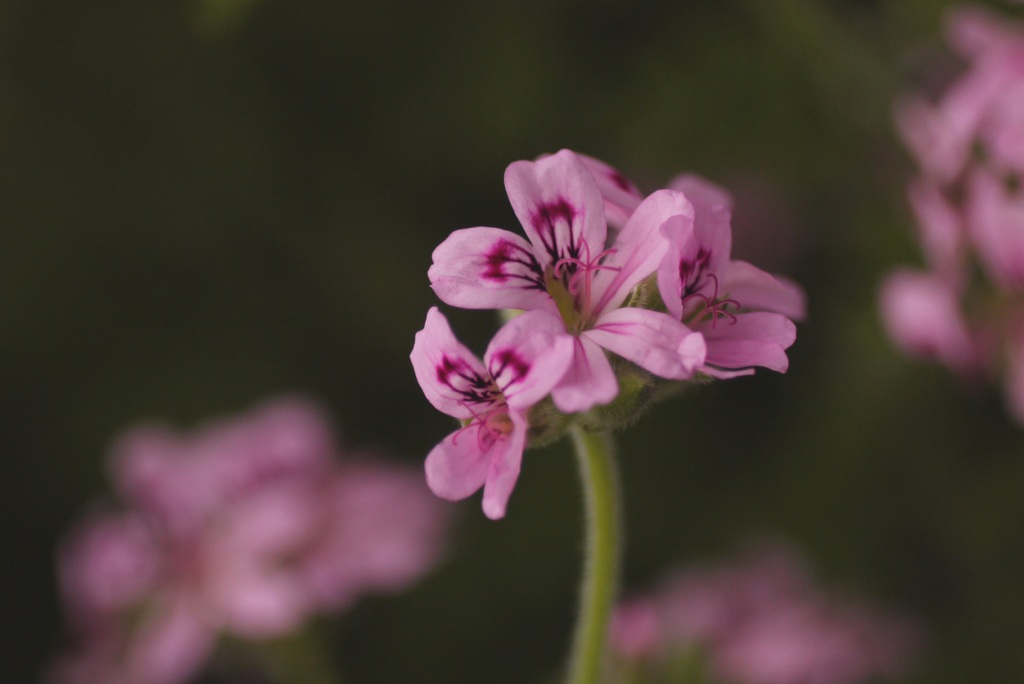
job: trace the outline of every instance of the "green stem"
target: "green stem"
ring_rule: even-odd
[[[589,432],[574,424],[570,429],[576,451],[584,493],[587,531],[585,565],[580,597],[580,606],[569,668],[569,684],[600,684],[604,675],[608,625],[617,589],[620,555],[620,533],[618,481],[614,458],[614,445],[610,434]]]

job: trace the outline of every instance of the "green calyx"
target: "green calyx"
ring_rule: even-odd
[[[553,443],[562,438],[574,423],[590,432],[616,431],[630,426],[654,403],[682,393],[687,387],[706,379],[702,376],[696,376],[690,381],[671,381],[658,378],[627,362],[614,362],[619,389],[617,397],[609,404],[596,406],[583,413],[567,414],[560,412],[549,397],[532,408],[528,414],[530,426],[528,437],[530,447],[542,447]]]

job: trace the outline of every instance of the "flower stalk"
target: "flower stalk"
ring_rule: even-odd
[[[588,432],[578,425],[573,425],[570,430],[576,451],[584,494],[587,528],[584,572],[580,595],[580,604],[569,667],[568,684],[600,684],[607,664],[605,656],[609,621],[617,591],[621,552],[621,535],[619,486],[611,434],[607,432]]]

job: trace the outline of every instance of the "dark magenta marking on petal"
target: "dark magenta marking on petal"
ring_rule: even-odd
[[[482,277],[502,284],[510,279],[522,280],[527,282],[526,289],[544,289],[543,273],[533,254],[529,252],[522,247],[508,240],[497,240],[484,256],[485,268]]]
[[[679,275],[681,283],[680,296],[684,298],[700,291],[707,282],[706,273],[711,257],[710,251],[701,246],[693,260],[681,259],[679,265]]]
[[[504,389],[517,382],[521,381],[529,371],[530,365],[513,349],[503,349],[498,351],[492,356],[489,370],[500,386]]]
[[[580,254],[579,242],[581,235],[575,234],[574,225],[581,212],[563,196],[559,196],[552,200],[539,204],[536,209],[531,215],[531,223],[543,243],[545,251],[550,255],[552,262],[564,258],[579,258]],[[563,229],[559,231],[559,225],[564,225]]]
[[[622,190],[628,192],[633,192],[635,189],[632,183],[622,174],[616,170],[611,170],[609,173],[610,180],[618,187]]]
[[[492,403],[500,397],[500,393],[490,380],[482,377],[476,373],[462,360],[445,355],[436,369],[438,381],[456,393],[462,395],[466,403]]]
[[[501,282],[507,280],[508,274],[502,269],[508,261],[512,252],[513,244],[505,240],[502,240],[497,242],[485,256],[486,268],[483,277]]]

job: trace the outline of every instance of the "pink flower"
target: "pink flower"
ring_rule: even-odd
[[[644,200],[644,196],[636,185],[618,170],[602,161],[586,155],[578,154],[579,158],[594,177],[603,200],[608,225],[617,230],[622,228],[632,214]]]
[[[934,105],[919,97],[907,97],[897,106],[896,115],[898,127],[907,145],[927,174],[944,185],[954,182],[972,160],[972,149],[976,144],[983,150],[987,163],[999,172],[1024,173],[1024,33],[980,7],[965,7],[950,13],[946,24],[949,41],[968,62],[967,70]]]
[[[967,179],[967,194],[965,216],[968,231],[978,256],[989,277],[1002,289],[1017,292],[1024,291],[1024,193],[1009,191],[1003,181],[985,169],[974,169]]]
[[[675,654],[696,650],[706,657],[712,679],[740,684],[855,684],[894,674],[906,664],[918,641],[917,630],[904,621],[880,616],[863,607],[834,601],[814,587],[800,560],[785,549],[775,549],[726,566],[687,570],[672,576],[654,595],[629,601],[615,612],[611,645],[621,659],[644,662],[671,679]]]
[[[799,286],[770,275],[746,262],[731,259],[731,199],[724,190],[696,176],[684,175],[675,179],[669,187],[684,193],[694,205],[696,214],[692,227],[677,223],[663,225],[662,230],[670,245],[658,271],[658,286],[668,311],[705,337],[708,355],[700,371],[715,377],[726,378],[753,373],[753,366],[762,366],[784,373],[789,366],[785,350],[795,341],[796,329],[790,318],[802,318],[805,312],[804,296]]]
[[[130,682],[134,684],[174,684],[188,680],[201,669],[222,633],[245,639],[266,639],[294,631],[315,612],[343,608],[363,592],[401,589],[429,569],[438,559],[444,516],[412,470],[368,462],[336,464],[334,438],[319,408],[301,400],[287,399],[264,405],[244,417],[213,424],[193,434],[179,434],[158,426],[134,429],[118,442],[111,461],[119,492],[129,506],[125,511],[94,513],[74,530],[60,551],[59,574],[71,623],[78,636],[79,650],[53,668],[54,682]]]
[[[616,608],[609,626],[609,640],[620,657],[630,661],[653,657],[663,647],[664,631],[657,602],[648,598],[635,598],[620,603]]]
[[[909,193],[928,270],[927,274],[902,269],[885,280],[880,296],[883,319],[892,339],[909,354],[932,358],[967,376],[983,371],[1006,386],[1007,405],[1019,422],[1024,423],[1024,378],[1018,321],[1022,318],[1020,295],[1024,288],[1024,198],[1020,187],[1024,172],[1024,30],[979,7],[965,7],[950,13],[947,23],[948,41],[966,62],[966,69],[934,104],[914,95],[897,107],[897,122],[905,141],[921,167],[924,176],[910,184]]]
[[[542,312],[527,312],[507,323],[492,339],[481,362],[455,338],[444,316],[435,306],[428,313],[424,329],[417,333],[411,357],[417,379],[427,398],[437,409],[462,421],[464,426],[447,437],[430,452],[425,463],[427,482],[434,494],[449,500],[464,499],[483,486],[483,511],[490,519],[504,517],[508,499],[518,478],[528,425],[527,410],[544,398],[559,381],[572,361],[573,346],[557,319]]]
[[[979,366],[981,361],[978,346],[959,308],[959,294],[952,289],[948,280],[925,273],[902,269],[890,275],[881,288],[880,297],[883,320],[890,336],[907,353],[924,358],[935,359],[960,372],[968,373]]]
[[[571,366],[551,395],[558,409],[571,413],[608,403],[618,395],[618,383],[604,350],[612,352],[663,378],[687,379],[704,359],[704,340],[669,315],[624,305],[632,290],[655,270],[666,247],[659,231],[666,224],[688,225],[693,219],[692,207],[680,192],[659,191],[633,209],[610,249],[605,247],[608,230],[600,184],[610,188],[607,176],[597,181],[582,158],[567,149],[534,162],[520,161],[509,165],[504,180],[511,203],[529,239],[501,229],[480,227],[457,230],[436,249],[428,276],[435,291],[446,304],[467,308],[511,308],[541,312],[562,322],[563,334],[574,341]],[[631,192],[627,185],[622,200],[628,205]]]
[[[682,193],[693,206],[694,216],[691,222],[665,222],[660,229],[669,244],[658,268],[658,287],[669,313],[703,336],[706,343],[706,359],[698,370],[714,377],[726,378],[753,373],[753,366],[762,366],[783,372],[789,367],[785,351],[795,340],[796,331],[791,319],[803,318],[806,306],[802,289],[787,280],[768,274],[743,261],[731,260],[731,198],[723,189],[695,175],[680,175],[669,184],[669,189]],[[627,217],[641,205],[644,196],[621,173],[601,161],[588,157],[581,158],[597,179],[608,212]]]

